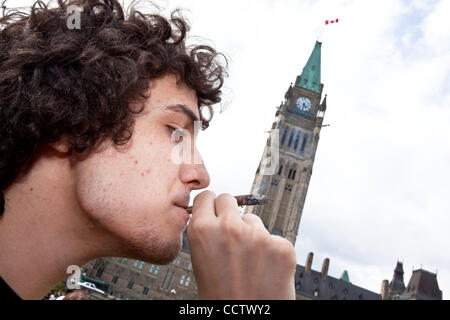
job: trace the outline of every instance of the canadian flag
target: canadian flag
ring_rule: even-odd
[[[325,25],[336,23],[340,22],[339,21],[339,19],[335,19],[337,20],[327,20],[325,21]]]

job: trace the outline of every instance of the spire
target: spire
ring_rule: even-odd
[[[288,100],[289,100],[292,95],[292,84],[291,82],[290,86],[287,91],[285,95],[285,99]]]
[[[404,275],[403,267],[403,263],[399,262],[398,261],[395,269],[393,278],[390,284],[390,288],[391,292],[398,294],[400,294],[404,292],[405,287],[403,275]]]
[[[343,280],[345,282],[350,283],[348,271],[346,270],[345,269],[340,278],[340,280]]]
[[[315,46],[309,58],[307,63],[303,69],[302,73],[296,85],[297,87],[301,87],[314,92],[320,93],[321,76],[321,49],[322,43],[317,41],[316,40]]]

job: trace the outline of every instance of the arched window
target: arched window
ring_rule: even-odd
[[[278,173],[278,175],[281,175],[283,170],[283,165],[280,165]]]
[[[295,132],[294,128],[291,132],[289,139],[288,146],[288,148],[292,148],[291,147],[293,141],[293,139]]]
[[[307,142],[308,136],[309,135],[305,134],[303,140],[301,148],[301,153],[305,153],[304,152]]]
[[[281,143],[281,146],[283,146],[285,142],[288,131],[288,128],[285,128],[283,131]]]
[[[298,147],[301,135],[301,131],[299,131],[295,140],[294,147],[294,151],[296,151]]]

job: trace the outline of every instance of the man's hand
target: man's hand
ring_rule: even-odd
[[[194,201],[192,216],[187,231],[195,277],[197,283],[199,299],[215,300],[220,299],[264,300],[295,299],[294,277],[296,266],[296,257],[293,245],[287,240],[281,237],[272,235],[267,231],[259,217],[252,214],[246,214],[241,217],[236,199],[227,193],[216,198],[214,192],[206,191],[197,196]]]

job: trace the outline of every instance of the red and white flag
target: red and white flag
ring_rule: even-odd
[[[336,23],[340,22],[339,21],[339,19],[334,19],[336,20],[327,20],[325,21],[325,25]]]

